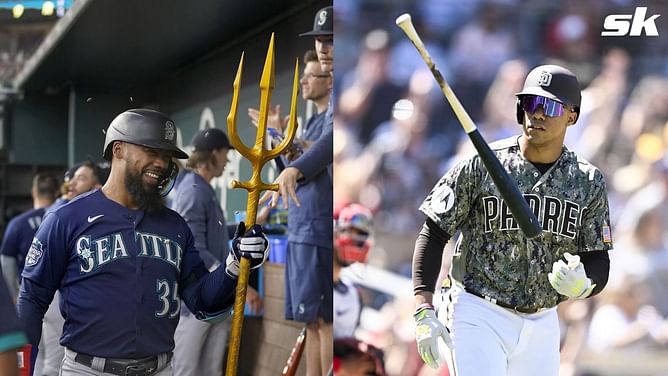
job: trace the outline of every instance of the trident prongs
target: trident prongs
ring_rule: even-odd
[[[250,162],[252,167],[251,177],[248,181],[242,182],[236,180],[232,182],[232,187],[246,189],[248,193],[246,216],[246,224],[248,230],[255,224],[259,199],[261,192],[268,190],[278,191],[278,185],[264,183],[261,178],[261,172],[265,163],[273,159],[285,151],[292,142],[296,133],[296,114],[298,89],[299,61],[296,61],[289,121],[284,140],[276,147],[269,150],[264,148],[268,114],[270,105],[270,101],[275,82],[274,61],[274,34],[272,33],[260,83],[261,94],[260,101],[260,111],[255,143],[252,147],[245,146],[240,138],[236,128],[240,84],[243,65],[244,53],[242,55],[234,82],[231,108],[227,119],[228,127],[228,132],[232,146]],[[244,308],[250,268],[250,261],[243,257],[240,261],[240,268],[236,292],[226,371],[225,375],[232,376],[237,375],[237,365],[241,339]]]

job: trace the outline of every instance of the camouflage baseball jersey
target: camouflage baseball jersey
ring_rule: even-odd
[[[565,147],[560,157],[544,175],[520,153],[517,135],[490,145],[503,166],[514,180],[542,225],[543,235],[529,240],[522,233],[479,157],[475,156],[459,163],[442,177],[421,205],[420,210],[451,236],[461,229],[452,263],[451,276],[466,288],[513,306],[527,308],[549,308],[566,299],[552,288],[547,277],[554,262],[560,259],[565,252],[576,254],[591,251],[612,249],[607,192],[604,178],[598,169]]]

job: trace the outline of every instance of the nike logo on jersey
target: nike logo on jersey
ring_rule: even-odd
[[[88,223],[91,223],[100,218],[104,216],[105,215],[98,215],[93,217],[89,216],[88,217],[87,219]]]

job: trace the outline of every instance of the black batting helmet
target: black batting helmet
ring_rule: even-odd
[[[543,65],[535,68],[527,75],[522,92],[514,94],[518,97],[517,104],[517,119],[518,123],[523,124],[524,112],[521,105],[520,100],[523,95],[536,95],[552,99],[573,108],[573,109],[579,116],[581,100],[581,91],[580,86],[576,77],[571,71],[563,67],[555,65]]]
[[[173,157],[186,160],[189,156],[176,145],[176,127],[173,121],[163,113],[154,110],[146,109],[131,109],[120,114],[114,118],[107,129],[104,143],[103,156],[106,160],[111,161],[112,157],[111,146],[114,141],[121,141],[152,148],[170,151]]]

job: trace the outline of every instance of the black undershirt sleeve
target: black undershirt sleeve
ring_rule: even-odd
[[[412,271],[414,290],[414,294],[421,292],[434,292],[438,276],[441,268],[443,252],[445,246],[451,237],[433,221],[427,218],[416,240],[415,245],[412,266]]]
[[[583,263],[587,277],[591,279],[596,286],[589,297],[596,295],[602,291],[608,281],[610,264],[608,251],[593,251],[589,252],[585,252],[578,254],[582,263]]]

